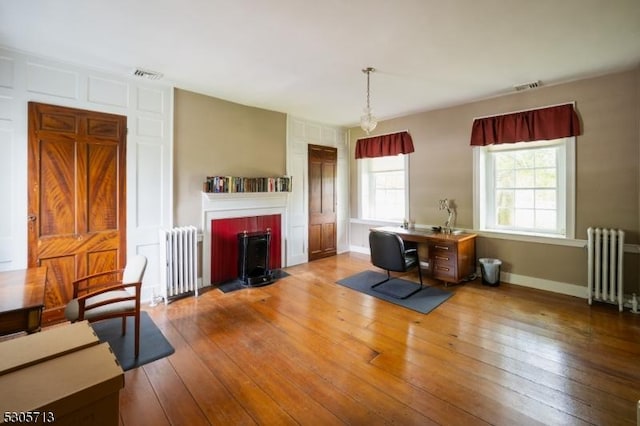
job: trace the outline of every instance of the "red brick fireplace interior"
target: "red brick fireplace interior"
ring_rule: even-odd
[[[216,219],[211,221],[211,284],[217,284],[238,278],[238,234],[244,232],[255,232],[271,230],[271,241],[269,254],[270,260],[269,265],[270,269],[279,269],[281,265],[281,214]]]

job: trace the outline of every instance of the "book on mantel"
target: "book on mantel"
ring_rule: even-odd
[[[256,192],[291,192],[291,188],[292,180],[291,176],[269,177],[259,177],[253,178],[245,177],[223,176],[207,176],[203,186],[203,192],[212,193]]]

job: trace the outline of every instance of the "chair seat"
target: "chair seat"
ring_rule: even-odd
[[[419,263],[419,260],[417,254],[413,253],[407,253],[406,252],[404,261],[405,263],[405,269],[409,269],[415,266]]]
[[[92,318],[120,312],[131,311],[135,309],[135,300],[128,300],[97,307],[85,310],[84,319],[91,320]],[[115,290],[96,295],[87,299],[86,300],[86,306],[112,299],[131,297],[131,293],[125,290]],[[77,299],[74,299],[68,303],[65,309],[65,317],[71,322],[78,320],[79,316],[79,304]]]

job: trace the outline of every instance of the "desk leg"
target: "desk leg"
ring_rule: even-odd
[[[27,333],[31,334],[32,333],[40,331],[41,327],[42,308],[35,308],[28,311],[27,316]]]

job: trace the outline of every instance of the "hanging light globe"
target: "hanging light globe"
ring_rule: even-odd
[[[364,132],[365,131],[367,135],[376,128],[377,124],[378,124],[377,119],[373,114],[373,112],[370,106],[370,73],[375,71],[375,69],[371,67],[367,67],[361,71],[367,75],[366,106],[363,110],[364,114],[360,117],[360,125]]]

